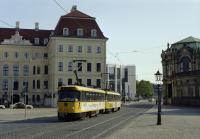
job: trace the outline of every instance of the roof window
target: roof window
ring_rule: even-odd
[[[81,37],[81,36],[85,35],[83,33],[83,29],[82,28],[78,28],[77,31],[77,36]]]

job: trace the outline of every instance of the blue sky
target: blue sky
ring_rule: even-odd
[[[107,63],[120,64],[135,64],[137,77],[138,80],[144,79],[154,82],[154,74],[158,69],[162,70],[160,54],[162,50],[167,48],[167,42],[173,43],[189,36],[200,38],[200,0],[116,0],[57,0],[63,7],[66,11],[70,11],[72,5],[77,5],[78,10],[97,18],[96,19],[105,36],[109,38],[107,45]],[[1,0],[0,19],[14,26],[16,21],[20,21],[20,28],[34,28],[34,23],[39,21],[41,29],[54,29],[60,16],[66,13],[61,9],[51,0]],[[0,22],[0,27],[8,27],[8,26]],[[118,61],[114,55],[118,56]]]

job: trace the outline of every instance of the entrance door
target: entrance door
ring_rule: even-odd
[[[13,104],[14,104],[20,101],[20,96],[16,94],[13,94]],[[11,95],[11,99],[12,101],[12,97]]]

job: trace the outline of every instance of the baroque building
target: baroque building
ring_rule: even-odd
[[[108,40],[103,34],[95,20],[95,18],[88,15],[77,10],[76,6],[73,6],[70,12],[65,15],[61,16],[55,28],[51,30],[44,30],[39,28],[39,23],[35,23],[35,29],[23,29],[19,27],[20,23],[16,22],[16,28],[0,28],[0,70],[1,68],[0,77],[0,103],[5,103],[10,104],[26,100],[27,104],[40,105],[56,105],[58,86],[62,84],[69,85],[77,83],[77,79],[74,73],[76,69],[78,77],[78,82],[85,86],[94,86],[98,88],[105,88],[105,78],[101,74],[106,72],[106,41]],[[24,94],[26,94],[26,99],[25,99]]]
[[[182,105],[189,106],[200,106],[200,39],[199,39],[192,37],[188,37],[171,45],[171,47],[168,43],[168,48],[164,51],[162,51],[161,58],[162,56],[163,76],[163,94],[164,104]]]

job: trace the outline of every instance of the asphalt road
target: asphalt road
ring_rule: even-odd
[[[56,116],[45,117],[41,117],[27,120],[11,121],[5,121],[0,123],[0,139],[68,139],[66,138],[75,139],[89,139],[106,138],[107,135],[114,134],[118,129],[122,128],[132,120],[144,113],[147,110],[153,106],[154,105],[150,104],[141,103],[139,104],[135,104],[123,106],[121,110],[113,113],[100,115],[96,117],[88,118],[84,120],[67,121],[63,122],[58,121]]]

